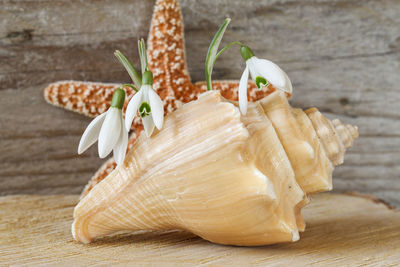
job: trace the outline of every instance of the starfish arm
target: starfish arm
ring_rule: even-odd
[[[165,103],[165,111],[168,113],[178,108],[181,104],[196,98],[197,93],[196,88],[192,85],[186,62],[186,57],[183,20],[178,0],[157,0],[155,6],[148,39],[147,44],[148,64],[153,73],[153,88]]]
[[[84,115],[90,117],[95,117],[105,112],[109,107],[114,91],[121,86],[121,84],[77,81],[60,81],[50,84],[44,91],[44,97],[47,102],[53,105],[61,107]],[[126,106],[127,102],[134,93],[133,89],[129,87],[124,87],[127,95],[124,109]]]
[[[147,50],[149,67],[153,72],[153,79],[154,83],[153,87],[164,102],[165,106],[165,111],[170,112],[174,110],[182,104],[196,98],[198,92],[194,92],[194,88],[191,81],[186,62],[186,57],[184,35],[183,20],[178,0],[157,0],[154,10],[148,40]],[[54,105],[91,117],[95,117],[108,109],[113,93],[121,84],[83,82],[79,81],[60,81],[49,85],[45,90],[44,94],[47,102]],[[132,93],[131,88],[126,87],[127,97],[128,101]]]
[[[101,166],[91,178],[87,184],[84,188],[81,194],[80,199],[82,199],[90,192],[93,187],[99,183],[104,179],[115,169],[117,165],[113,158],[109,158],[106,162],[104,162]]]

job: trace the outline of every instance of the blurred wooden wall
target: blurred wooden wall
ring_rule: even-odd
[[[241,40],[250,45],[258,56],[277,62],[290,76],[294,86],[294,96],[291,101],[292,105],[304,108],[316,106],[331,118],[337,118],[359,126],[360,137],[346,156],[344,165],[336,168],[334,175],[334,188],[338,191],[355,191],[371,193],[400,207],[400,0],[372,1],[313,0],[269,1],[213,0],[183,0],[181,4],[184,17],[188,63],[193,81],[204,80],[204,59],[210,40],[225,17],[230,16],[232,21],[223,41]],[[76,153],[80,137],[90,119],[49,105],[43,100],[43,90],[49,82],[68,79],[110,82],[129,82],[129,77],[113,57],[113,50],[119,49],[136,58],[136,40],[147,36],[154,2],[146,0],[50,1],[16,1],[0,0],[0,194],[36,193],[40,194],[79,193],[87,181],[103,161],[98,159],[95,146],[79,158]],[[225,54],[219,59],[214,71],[214,79],[239,79],[244,65],[236,54]]]

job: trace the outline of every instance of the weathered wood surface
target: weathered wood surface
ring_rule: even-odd
[[[88,245],[75,242],[72,238],[70,230],[73,208],[78,199],[78,195],[38,196],[9,196],[0,198],[0,265],[63,266],[87,266],[98,265],[107,266],[119,264],[141,266],[146,265],[159,266],[194,265],[233,266],[315,266],[400,266],[400,212],[389,209],[381,203],[374,203],[371,199],[351,196],[331,194],[322,194],[316,196],[311,204],[303,211],[308,226],[298,242],[259,247],[240,247],[216,245],[186,232],[173,231],[165,232],[139,232],[108,237]]]
[[[212,0],[196,1],[181,1],[184,18],[188,63],[193,81],[204,80],[204,59],[209,42],[221,21],[228,15],[233,19],[223,42],[239,39],[249,44],[259,56],[268,58],[278,63],[291,77],[295,89],[292,104],[299,107],[316,106],[331,118],[336,117],[359,126],[360,136],[354,147],[347,153],[344,166],[337,168],[334,175],[334,188],[339,191],[350,190],[372,193],[400,206],[400,19],[400,2],[396,0],[378,1],[336,0],[286,1],[216,1]],[[100,164],[95,147],[79,158],[76,151],[80,136],[90,119],[53,107],[43,101],[43,88],[50,82],[67,79],[110,82],[128,82],[129,77],[112,56],[115,49],[125,50],[130,58],[136,57],[136,40],[147,35],[154,1],[143,0],[93,1],[14,1],[0,0],[0,194],[29,193],[78,193]],[[237,55],[223,55],[214,70],[215,78],[239,79],[243,64]]]

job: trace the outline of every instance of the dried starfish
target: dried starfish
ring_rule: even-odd
[[[153,86],[163,101],[166,115],[184,104],[196,99],[199,94],[207,90],[206,81],[192,83],[187,67],[186,60],[183,18],[178,0],[157,0],[155,5],[149,35],[147,41],[148,66],[155,76]],[[106,111],[109,107],[113,92],[122,84],[74,81],[60,81],[51,84],[46,88],[44,94],[46,101],[53,105],[62,107],[89,117],[94,117]],[[238,81],[222,80],[212,82],[213,88],[221,91],[222,96],[231,100],[237,100]],[[111,158],[100,167],[84,190],[82,196],[86,195],[92,187],[103,179],[116,167],[115,161]],[[253,82],[249,82],[248,98],[251,102],[262,98],[276,89],[271,86],[259,90]],[[138,116],[134,121],[132,127],[133,131],[130,137],[128,151],[143,129],[143,127]],[[125,87],[127,97],[124,109],[135,92],[130,87]]]

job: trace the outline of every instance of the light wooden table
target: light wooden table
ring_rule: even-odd
[[[374,198],[325,193],[315,196],[310,205],[305,208],[303,213],[308,226],[298,242],[260,247],[240,247],[217,245],[203,240],[189,233],[177,231],[161,232],[139,232],[108,237],[93,243],[86,245],[75,242],[72,238],[70,230],[73,208],[78,200],[78,195],[34,196],[21,195],[0,198],[0,265],[63,266],[121,265],[128,266],[146,265],[159,266],[195,265],[228,266],[310,266],[314,265],[325,266],[400,266],[400,212],[389,208],[384,204]]]

